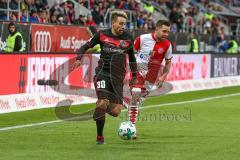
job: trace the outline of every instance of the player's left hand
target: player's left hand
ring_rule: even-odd
[[[165,78],[164,77],[160,77],[158,83],[157,82],[157,87],[160,88],[162,87],[165,80]]]
[[[160,88],[162,87],[163,83],[163,81],[161,81],[157,83],[157,87]]]
[[[130,86],[138,83],[138,82],[137,78],[132,78],[129,83]]]

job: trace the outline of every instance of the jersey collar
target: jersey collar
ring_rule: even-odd
[[[153,40],[157,42],[157,40],[153,32],[151,35]]]

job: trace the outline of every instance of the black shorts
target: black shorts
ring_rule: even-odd
[[[115,78],[110,78],[110,77],[99,74],[95,76],[94,77],[94,84],[96,92],[98,99],[108,99],[111,103],[122,104],[123,104],[123,79]]]

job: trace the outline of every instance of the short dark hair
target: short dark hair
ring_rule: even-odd
[[[128,19],[128,18],[127,14],[123,11],[113,11],[111,14],[111,21],[115,21],[118,17],[122,17],[126,19]]]
[[[15,23],[14,22],[10,22],[8,25],[8,28],[12,26],[15,26]]]
[[[163,25],[170,27],[171,25],[171,23],[167,20],[158,20],[156,24],[156,27],[161,27]]]

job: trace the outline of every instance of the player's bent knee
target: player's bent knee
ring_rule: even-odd
[[[96,103],[96,107],[99,108],[103,109],[107,109],[107,107],[110,103],[108,99],[98,99]]]
[[[112,109],[108,112],[110,115],[115,117],[119,116],[123,107],[123,105],[121,104],[113,104],[113,105]]]

